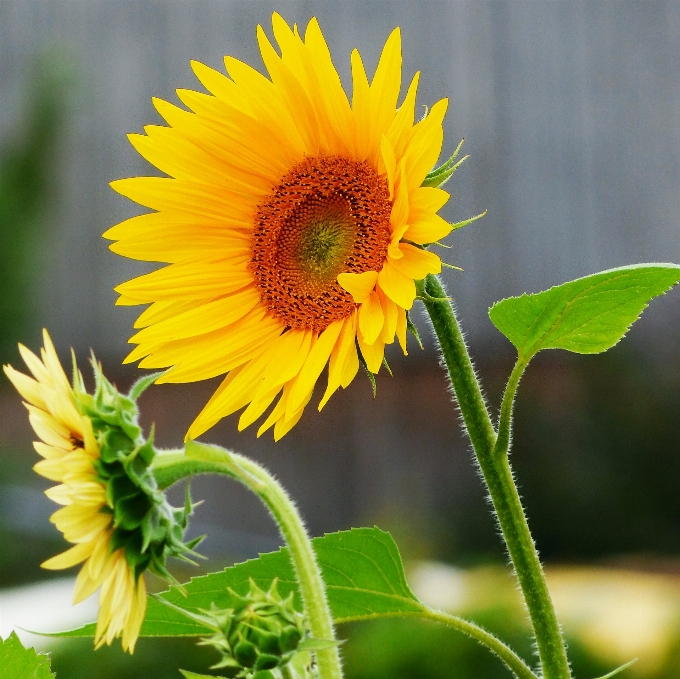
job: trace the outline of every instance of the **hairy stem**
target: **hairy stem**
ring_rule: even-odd
[[[297,509],[280,484],[265,470],[252,460],[217,446],[188,442],[185,452],[158,453],[153,463],[154,474],[160,487],[164,488],[184,477],[199,473],[217,473],[224,474],[239,481],[255,493],[267,507],[275,520],[287,545],[296,574],[312,638],[330,640],[336,639],[333,624],[327,601],[323,582],[310,539]],[[342,679],[342,670],[337,646],[315,650],[320,679]]]
[[[519,679],[537,679],[536,675],[516,653],[493,635],[475,624],[458,617],[440,611],[436,611],[424,606],[419,616],[451,627],[477,641],[491,650],[515,675]]]
[[[467,431],[472,443],[480,469],[487,486],[510,558],[521,587],[531,620],[541,663],[543,678],[548,679],[570,679],[571,675],[565,647],[545,578],[513,477],[508,458],[512,404],[521,373],[520,369],[514,370],[504,401],[501,416],[500,446],[495,432],[454,311],[438,278],[430,274],[423,288],[423,300],[435,330]]]

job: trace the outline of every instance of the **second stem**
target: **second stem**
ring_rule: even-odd
[[[513,477],[508,458],[509,436],[502,443],[502,450],[497,449],[497,438],[454,311],[438,278],[430,274],[423,285],[423,300],[435,330],[457,400],[498,520],[507,549],[521,587],[530,616],[545,679],[570,679],[571,675],[565,646],[545,578]],[[504,404],[507,409],[512,405]]]

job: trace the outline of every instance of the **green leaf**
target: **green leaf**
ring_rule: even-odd
[[[14,631],[4,642],[0,637],[0,679],[54,679],[55,674],[51,672],[49,655],[43,654],[37,654],[33,648],[25,649]]]
[[[407,613],[421,612],[423,608],[407,585],[399,551],[390,534],[377,528],[360,528],[325,535],[312,540],[326,586],[329,603],[336,623]],[[223,609],[232,607],[232,598],[227,590],[231,587],[238,595],[246,595],[251,577],[262,590],[268,588],[274,578],[278,578],[278,591],[284,599],[291,591],[295,592],[295,606],[300,611],[302,607],[292,565],[286,547],[277,552],[269,553],[219,572],[193,578],[186,586],[187,597],[175,588],[161,594],[165,599],[176,606],[196,612],[200,609],[209,609],[212,603]],[[141,636],[206,636],[205,627],[150,597],[146,617],[141,629]],[[50,635],[62,637],[94,637],[95,623],[74,630]]]
[[[613,269],[575,280],[549,289],[543,292],[505,299],[493,305],[489,312],[492,322],[516,347],[522,360],[527,361],[540,350],[559,348],[582,354],[600,353],[617,344],[652,299],[664,293],[680,281],[680,266],[673,264],[641,264]]]
[[[179,670],[186,679],[224,679],[226,678],[213,675],[205,675],[183,670]]]

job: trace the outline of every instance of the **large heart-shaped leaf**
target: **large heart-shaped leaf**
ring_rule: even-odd
[[[421,612],[423,608],[407,585],[399,551],[390,534],[377,528],[360,528],[325,535],[312,540],[326,586],[328,599],[335,622],[339,623],[402,613]],[[278,590],[284,598],[291,591],[295,592],[296,606],[302,608],[293,569],[287,547],[218,572],[194,578],[186,586],[187,597],[175,588],[161,595],[171,603],[188,610],[209,609],[212,602],[224,609],[231,607],[232,598],[228,591],[229,587],[242,596],[248,591],[250,578],[266,590],[274,578],[278,578]],[[150,597],[146,618],[141,629],[141,636],[197,636],[206,634],[206,628],[160,602]],[[93,623],[74,630],[53,635],[71,637],[94,636],[95,627]]]
[[[15,632],[12,632],[4,642],[0,636],[0,679],[54,679],[55,674],[51,672],[49,655],[43,654],[37,654],[33,648],[24,648]]]
[[[625,334],[653,298],[664,293],[680,281],[680,266],[673,264],[642,264],[613,269],[575,280],[539,293],[507,298],[493,305],[489,312],[492,322],[516,347],[522,360],[527,361],[541,349],[559,348],[582,354],[600,353],[614,346]]]

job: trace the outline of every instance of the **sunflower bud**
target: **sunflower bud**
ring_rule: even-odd
[[[185,558],[197,541],[185,545],[182,539],[192,507],[188,494],[184,508],[175,508],[169,505],[163,492],[159,489],[150,467],[156,453],[153,446],[153,430],[148,440],[144,439],[138,421],[136,398],[143,389],[134,388],[130,395],[121,394],[102,373],[100,365],[93,361],[96,389],[92,396],[77,384],[81,376],[75,376],[76,387],[74,393],[79,408],[91,421],[94,435],[100,448],[100,456],[94,463],[98,480],[105,485],[108,508],[113,516],[113,530],[110,549],[124,548],[127,561],[137,577],[147,569],[177,584],[165,567],[166,557]]]
[[[216,647],[224,657],[214,667],[226,672],[228,679],[251,679],[257,673],[282,667],[289,663],[298,650],[305,636],[304,615],[294,609],[292,591],[284,600],[278,592],[276,579],[267,592],[263,591],[251,579],[249,592],[245,596],[241,596],[230,590],[235,607],[225,610],[214,608],[206,614],[218,631],[202,643]]]

